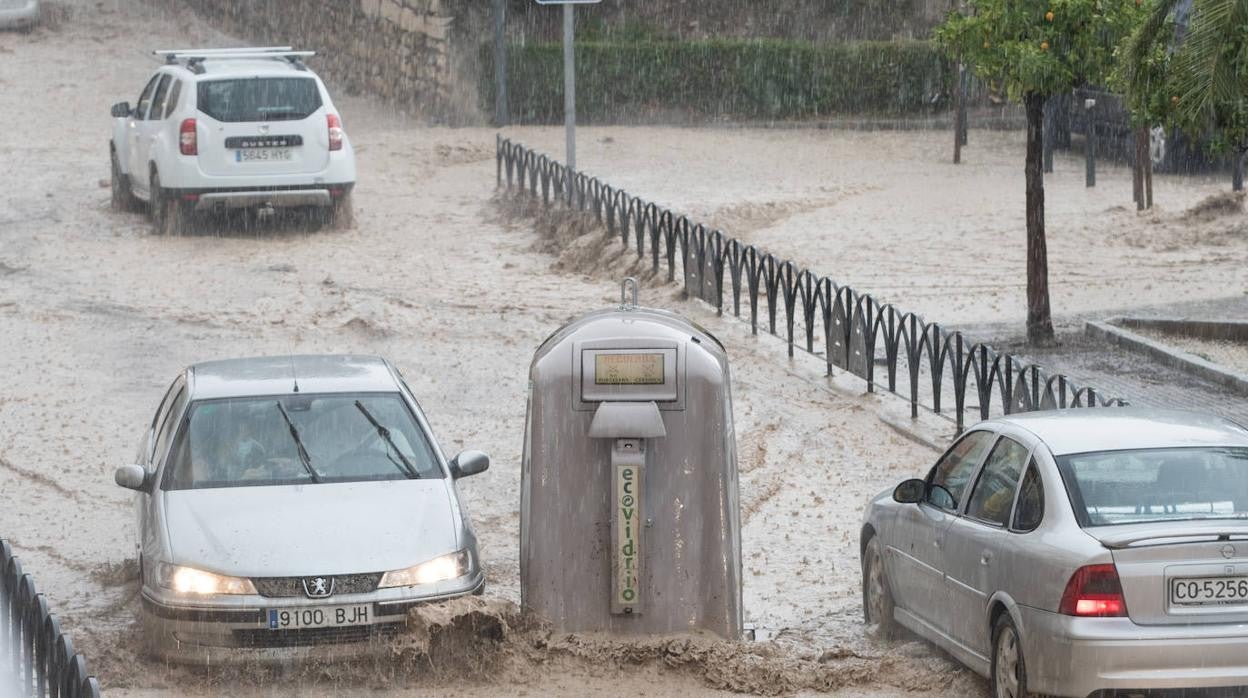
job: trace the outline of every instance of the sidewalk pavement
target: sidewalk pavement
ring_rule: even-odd
[[[1082,383],[1095,386],[1106,395],[1122,398],[1134,406],[1197,410],[1214,413],[1248,426],[1248,401],[1243,396],[1218,384],[1166,365],[1149,356],[1085,336],[1083,330],[1083,320],[1101,320],[1116,315],[1136,317],[1185,317],[1194,319],[1233,320],[1248,320],[1248,293],[1241,296],[1209,301],[1189,302],[1121,309],[1078,318],[1063,318],[1059,324],[1064,330],[1058,337],[1060,344],[1054,348],[1040,349],[1030,347],[1016,334],[1020,328],[987,327],[973,328],[967,333],[977,338],[983,338],[999,350],[1010,352],[1077,379]]]

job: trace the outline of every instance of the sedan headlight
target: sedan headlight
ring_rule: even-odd
[[[471,568],[471,555],[467,549],[458,552],[445,555],[408,568],[386,572],[379,583],[379,588],[422,585],[453,579],[467,574]]]
[[[257,594],[256,590],[250,579],[225,576],[189,567],[160,563],[155,567],[156,581],[159,586],[179,593],[197,595],[226,594],[236,595]]]

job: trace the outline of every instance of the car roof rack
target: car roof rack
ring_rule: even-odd
[[[202,64],[205,60],[284,59],[300,70],[307,70],[301,59],[317,55],[315,51],[307,50],[294,50],[289,46],[269,46],[264,47],[215,48],[201,49],[160,49],[152,51],[154,55],[164,56],[166,64],[173,65],[185,60],[187,69],[197,74],[204,73]]]

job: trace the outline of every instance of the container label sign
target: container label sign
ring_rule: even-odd
[[[611,612],[615,614],[635,615],[641,612],[642,529],[643,525],[642,500],[644,469],[644,452],[639,452],[641,442],[636,440],[620,440],[613,453],[613,501],[612,540],[613,538]]]
[[[594,356],[594,384],[599,385],[663,385],[665,377],[665,356],[661,353],[643,353],[611,354],[599,353]]]

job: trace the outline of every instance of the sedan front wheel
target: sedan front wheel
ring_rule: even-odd
[[[891,639],[897,635],[898,626],[894,618],[894,603],[883,563],[882,549],[878,537],[872,537],[868,543],[863,558],[863,592],[864,614],[869,634],[884,639]]]

